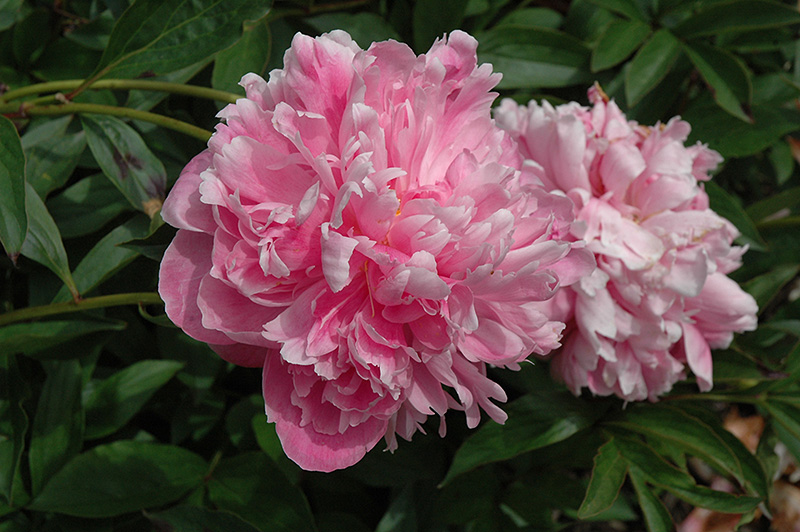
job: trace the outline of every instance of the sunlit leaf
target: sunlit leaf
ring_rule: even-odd
[[[103,75],[123,78],[151,74],[159,75],[177,70],[199,62],[234,43],[240,36],[243,23],[250,20],[257,20],[266,15],[272,4],[270,0],[138,0],[123,14],[114,27],[107,47],[95,72]]]
[[[599,449],[594,461],[594,466],[589,484],[583,501],[578,511],[578,516],[582,519],[598,515],[612,506],[616,500],[627,475],[627,464],[620,454],[612,438]]]

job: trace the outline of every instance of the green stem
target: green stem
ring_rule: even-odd
[[[0,105],[0,114],[16,117],[35,116],[52,116],[83,113],[109,115],[127,118],[149,122],[170,129],[180,132],[206,142],[210,139],[211,135],[209,131],[179,120],[154,113],[129,108],[95,104],[77,103],[70,103],[58,105],[27,106],[24,102],[22,105],[12,104]]]
[[[787,217],[773,219],[762,221],[756,224],[757,229],[793,228],[800,226],[800,216],[785,216]]]
[[[226,103],[235,103],[240,96],[229,92],[191,85],[148,80],[108,79],[95,81],[89,88],[95,90],[105,89],[120,90],[138,90],[157,91],[190,96],[214,100]],[[7,102],[29,96],[43,93],[69,91],[75,90],[83,84],[85,80],[63,80],[36,84],[9,91],[0,98]]]
[[[725,394],[699,393],[697,394],[687,394],[663,397],[660,399],[662,402],[667,401],[700,400],[733,403],[759,404],[763,398],[759,395],[747,395]]]
[[[84,299],[77,301],[71,301],[21,309],[0,314],[0,327],[12,323],[30,320],[58,314],[83,311],[93,309],[136,304],[163,304],[162,300],[158,294],[153,292],[143,292],[139,293],[127,293],[102,296]]]

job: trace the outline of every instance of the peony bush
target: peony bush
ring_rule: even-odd
[[[682,532],[793,530],[800,493],[796,468],[800,455],[800,360],[798,136],[798,8],[789,0],[540,2],[407,0],[304,1],[300,0],[167,0],[38,2],[0,1],[0,390],[0,531],[379,531],[570,530]]]

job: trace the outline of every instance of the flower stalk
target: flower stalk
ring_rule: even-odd
[[[172,94],[177,94],[218,101],[225,103],[233,103],[242,96],[229,92],[198,86],[150,80],[107,79],[96,81],[90,85],[89,89],[98,90],[106,89],[115,90],[140,90],[166,92]],[[8,102],[33,95],[69,91],[75,90],[83,84],[85,80],[63,80],[41,83],[27,86],[12,90],[0,97],[0,101]]]
[[[137,293],[127,293],[107,295],[59,303],[24,308],[0,314],[0,326],[31,320],[59,314],[77,312],[93,309],[130,305],[162,305],[163,301],[157,293],[151,292],[141,292]]]
[[[116,116],[149,122],[193,137],[203,142],[207,142],[211,136],[211,132],[207,130],[173,118],[151,112],[122,107],[97,104],[79,103],[69,103],[50,105],[30,105],[26,102],[21,105],[10,103],[0,105],[0,113],[11,118],[20,118],[32,116],[57,116],[71,114],[98,114]]]

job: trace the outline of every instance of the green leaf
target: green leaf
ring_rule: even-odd
[[[48,199],[47,206],[63,237],[72,238],[87,235],[98,230],[123,212],[130,210],[130,205],[120,193],[116,186],[103,174],[96,174],[82,179],[58,195]]]
[[[491,63],[495,70],[502,73],[503,77],[497,87],[504,89],[515,88],[560,87],[589,83],[594,80],[588,71],[590,50],[580,41],[568,34],[547,28],[519,26],[504,26],[495,28],[478,36],[479,44],[479,61]]]
[[[232,513],[217,511],[197,506],[177,506],[157,513],[145,513],[146,517],[156,526],[156,530],[167,532],[202,532],[213,531],[236,532],[262,532]]]
[[[160,263],[166,250],[172,241],[175,235],[175,229],[165,224],[158,214],[151,224],[146,234],[140,238],[133,238],[118,244],[122,247]]]
[[[466,440],[456,453],[452,464],[442,484],[446,484],[459,475],[482,465],[512,458],[523,453],[561,441],[592,425],[602,413],[604,407],[600,405],[581,401],[570,394],[561,392],[544,394],[529,394],[509,404],[507,408],[508,419],[504,425],[491,422],[486,424]]]
[[[592,54],[591,61],[591,72],[598,72],[615,66],[629,57],[651,33],[651,27],[637,20],[623,20],[619,19],[611,22],[599,40]]]
[[[558,29],[563,21],[563,15],[553,9],[547,8],[525,8],[512,11],[497,22],[496,27],[507,25],[516,26],[543,27],[543,28]]]
[[[715,100],[720,107],[732,115],[746,122],[753,122],[750,108],[752,97],[752,83],[746,67],[740,60],[730,53],[724,50],[698,42],[682,44],[684,50],[707,84]]]
[[[772,146],[769,152],[768,157],[775,171],[776,180],[779,185],[783,185],[791,178],[795,165],[795,161],[790,147],[788,142],[779,142]]]
[[[286,477],[293,484],[298,484],[301,471],[297,465],[288,458],[283,450],[281,442],[277,434],[274,423],[269,423],[263,411],[263,398],[257,396],[258,408],[259,412],[250,417],[250,423],[246,426],[254,435],[259,448],[269,456],[273,463]],[[233,442],[237,437],[241,441],[241,436],[232,432],[234,420],[229,415],[225,422]]]
[[[97,75],[127,78],[148,74],[160,75],[192,65],[206,59],[215,53],[232,45],[240,36],[244,21],[258,20],[267,14],[272,4],[271,0],[144,0],[138,0],[123,14],[114,27],[108,45],[92,78]]]
[[[121,330],[125,328],[125,322],[81,319],[74,320],[55,320],[13,324],[0,327],[0,353],[19,353],[29,355],[34,355],[49,348],[69,341],[82,336],[104,331]]]
[[[271,54],[276,52],[272,50],[272,40],[271,29],[265,20],[245,29],[240,40],[230,47],[219,52],[215,58],[212,76],[212,85],[215,89],[224,90],[235,93],[243,94],[243,89],[238,85],[242,77],[250,71],[263,76]]]
[[[82,368],[77,360],[54,361],[46,365],[47,375],[37,406],[36,414],[33,421],[29,454],[30,471],[33,495],[38,494],[46,483],[66,463],[79,453],[83,442],[84,415],[81,403],[82,379]]]
[[[648,532],[672,532],[674,525],[671,516],[661,500],[655,494],[646,484],[643,475],[637,472],[631,472],[630,477],[635,491],[637,495],[638,501],[644,517]]]
[[[394,499],[376,527],[375,532],[415,532],[418,530],[416,508],[414,496],[413,484],[408,483]]]
[[[124,106],[134,109],[143,110],[149,110],[168,97],[169,93],[159,91],[141,90],[130,90]],[[212,57],[207,57],[199,62],[174,71],[156,76],[148,77],[149,81],[159,81],[171,83],[185,84],[194,77],[205,67],[211,62]]]
[[[742,288],[749,293],[756,299],[759,309],[764,309],[780,292],[786,284],[793,280],[800,271],[800,265],[792,264],[784,264],[777,266],[771,271],[756,277],[743,284]]]
[[[727,112],[723,112],[716,106],[705,106],[699,105],[690,108],[683,116],[692,126],[689,142],[701,141],[707,143],[725,157],[743,157],[761,152],[789,133],[797,130],[800,119],[800,111],[768,105],[754,105],[752,109],[753,122],[749,123],[734,117]]]
[[[165,360],[143,360],[123,369],[94,387],[89,394],[85,404],[86,426],[85,439],[94,439],[106,436],[113,433],[125,425],[144,406],[154,393],[170,380],[183,366],[180,362]]]
[[[143,211],[151,217],[159,210],[164,199],[166,186],[166,172],[162,163],[147,147],[141,137],[134,129],[115,117],[99,115],[86,115],[81,117],[87,136],[87,140],[91,151],[104,173],[136,209]]]
[[[766,498],[767,490],[767,480],[758,461],[737,438],[723,428],[718,420],[699,410],[691,410],[660,404],[649,404],[626,409],[624,421],[611,423],[627,430],[642,434],[659,441],[670,448],[687,452],[702,459],[717,470],[733,477],[748,491]]]
[[[733,223],[742,234],[740,238],[754,250],[763,251],[767,250],[767,244],[760,235],[753,221],[734,196],[730,194],[714,182],[709,181],[704,184],[705,190],[709,197],[711,208],[718,214]]]
[[[58,229],[42,200],[30,184],[26,184],[26,194],[25,198],[28,226],[26,237],[21,249],[21,254],[47,267],[61,279],[74,297],[78,297],[78,292],[71,274],[66,252]]]
[[[25,447],[25,438],[28,427],[28,418],[21,404],[25,398],[23,379],[20,374],[16,359],[9,351],[3,351],[7,355],[0,357],[0,414],[0,491],[5,497],[9,505],[14,505],[14,496],[18,488],[15,484],[19,481],[18,476],[20,460]]]
[[[702,486],[698,486],[691,475],[684,470],[667,461],[664,457],[654,451],[651,447],[636,439],[627,437],[623,434],[613,431],[620,452],[628,462],[631,476],[637,473],[641,474],[648,483],[667,490],[690,504],[726,513],[744,513],[758,506],[762,499],[758,497],[739,495],[718,491]]]
[[[699,9],[674,29],[675,33],[683,37],[695,37],[709,35],[714,35],[726,32],[750,31],[800,23],[800,14],[795,8],[768,0],[735,0],[730,2],[704,3],[698,3]]]
[[[107,9],[97,15],[91,20],[85,23],[78,25],[73,31],[65,32],[64,37],[87,48],[94,50],[103,51],[108,44],[110,34],[113,29],[115,18],[111,11]]]
[[[133,239],[148,236],[150,221],[144,216],[138,215],[126,223],[114,229],[98,242],[84,257],[73,272],[73,277],[80,293],[85,295],[132,261],[140,254],[135,251],[120,245]],[[67,290],[62,288],[52,302],[61,302],[70,300],[70,295]]]
[[[800,204],[800,187],[793,187],[770,196],[747,207],[746,212],[752,220],[759,222],[771,215],[775,214],[784,209],[793,209]]]
[[[208,496],[212,503],[219,509],[235,513],[261,530],[278,531],[316,530],[313,517],[303,494],[299,489],[291,485],[264,453],[258,452],[249,452],[222,460],[214,470],[208,482]]]
[[[328,13],[307,18],[303,21],[321,33],[327,32],[337,29],[346,29],[351,36],[363,49],[367,49],[372,43],[391,39],[401,40],[400,36],[386,20],[377,14],[368,12],[354,13],[338,12],[340,13]]]
[[[8,255],[14,258],[19,254],[24,241],[27,229],[25,173],[25,159],[19,136],[13,123],[4,116],[0,116],[0,240]]]
[[[462,0],[416,0],[413,7],[413,20],[412,24],[414,49],[419,53],[423,53],[429,49],[435,40],[455,29],[459,28],[465,12],[466,2]]]
[[[86,146],[85,134],[81,131],[70,134],[63,132],[55,132],[45,137],[32,142],[26,142],[27,133],[22,139],[27,161],[26,168],[26,179],[43,199],[52,191],[63,186],[71,176],[79,161],[80,157]]]
[[[6,30],[16,22],[23,0],[0,0],[0,31]]]
[[[50,11],[41,7],[37,7],[28,10],[23,19],[18,21],[11,31],[13,36],[12,43],[12,48],[14,56],[19,64],[27,67],[35,62],[39,58],[47,43],[47,39],[41,38],[41,31],[49,31],[51,24],[51,15]]]
[[[79,455],[63,467],[48,483],[41,494],[32,501],[28,508],[34,510],[60,513],[81,517],[110,517],[147,508],[156,507],[175,501],[192,489],[201,485],[208,466],[201,457],[183,448],[156,443],[127,440],[122,440],[99,446]]]
[[[681,50],[680,43],[667,29],[661,29],[653,34],[638,51],[631,61],[625,77],[625,90],[626,100],[629,106],[634,106],[660,82],[667,75],[679,56]]]
[[[578,517],[584,519],[595,516],[611,508],[618,496],[627,475],[627,464],[620,454],[612,437],[607,443],[600,447],[594,459],[594,465],[591,478],[583,501],[578,511]]]
[[[766,401],[761,404],[770,415],[772,419],[772,425],[776,434],[796,460],[800,461],[800,420],[800,409],[794,406],[773,401]]]
[[[632,20],[637,20],[646,22],[650,19],[642,10],[635,0],[589,0],[590,3],[611,11],[622,15]]]

